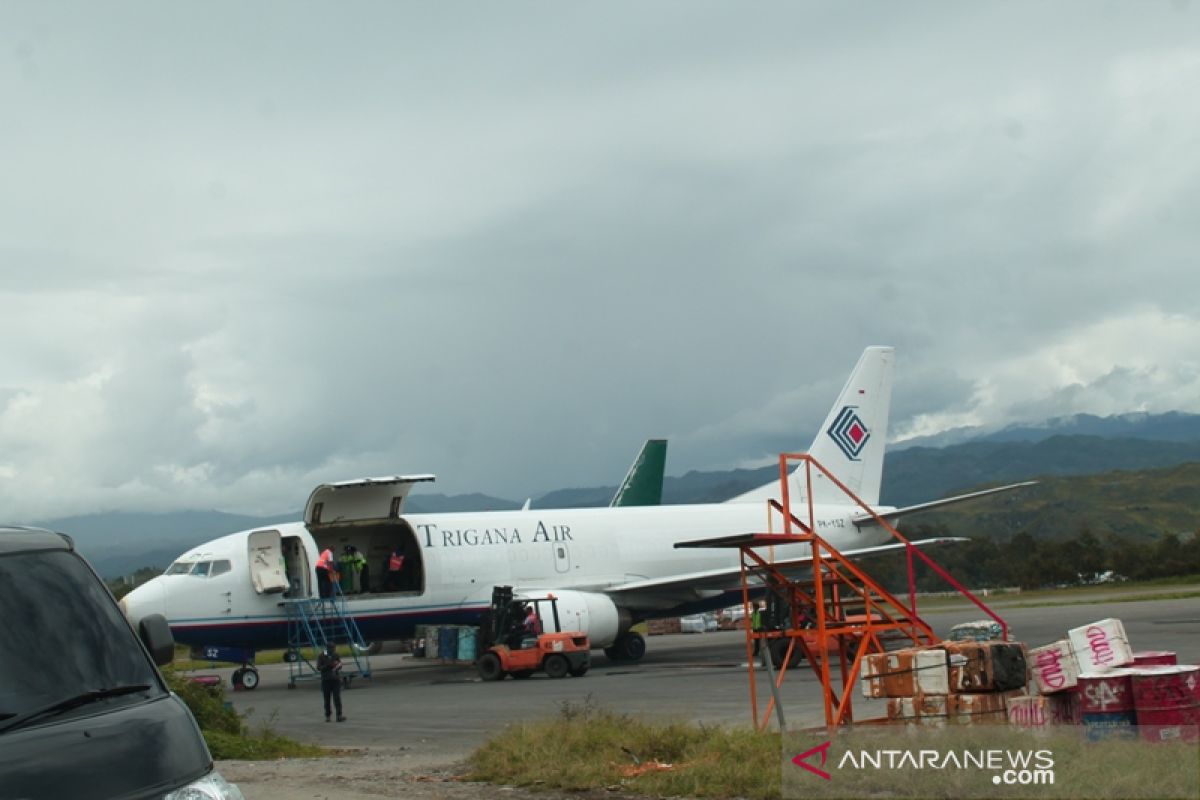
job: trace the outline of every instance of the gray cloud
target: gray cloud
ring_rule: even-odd
[[[1191,266],[1200,177],[1199,16],[1189,4],[911,5],[757,5],[752,13],[714,2],[592,7],[256,3],[166,7],[133,2],[111,6],[10,4],[0,10],[0,148],[0,264],[5,349],[0,408],[0,491],[14,518],[100,509],[209,507],[270,512],[298,506],[316,482],[360,475],[436,471],[440,489],[525,496],[564,485],[614,482],[644,437],[672,437],[670,472],[744,464],[807,444],[864,345],[898,347],[894,435],[1082,411],[1196,409],[1197,279]]]

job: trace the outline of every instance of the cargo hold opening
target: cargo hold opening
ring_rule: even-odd
[[[425,572],[420,548],[414,529],[406,520],[400,518],[380,520],[309,525],[319,553],[328,547],[332,551],[335,564],[341,575],[341,590],[347,597],[388,594],[419,595],[425,593]],[[347,546],[355,548],[365,561],[360,572],[345,568]],[[397,547],[404,559],[397,575],[389,572],[389,562]]]

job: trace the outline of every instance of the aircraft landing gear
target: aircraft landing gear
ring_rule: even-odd
[[[231,683],[235,689],[242,689],[250,691],[256,689],[260,682],[260,678],[259,674],[255,668],[251,666],[245,666],[234,671],[231,677]]]
[[[638,661],[645,655],[646,649],[645,641],[641,634],[630,631],[618,636],[612,645],[604,649],[604,653],[610,660],[619,661]]]

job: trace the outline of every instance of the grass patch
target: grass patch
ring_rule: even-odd
[[[473,780],[575,791],[597,788],[614,788],[654,796],[778,798],[781,792],[780,743],[778,735],[691,723],[652,724],[638,718],[597,708],[589,697],[581,704],[564,703],[555,719],[511,726],[470,755],[468,779]]]
[[[175,669],[167,668],[163,673],[170,687],[185,703],[191,711],[199,726],[214,759],[258,760],[291,757],[314,757],[328,754],[322,748],[298,742],[279,735],[265,721],[254,731],[226,700],[222,685],[211,686],[201,685],[190,680]]]

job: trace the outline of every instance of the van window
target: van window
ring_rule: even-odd
[[[69,551],[33,551],[0,556],[0,615],[4,628],[3,646],[0,650],[0,732],[7,720],[90,692],[139,686],[144,688],[89,703],[38,719],[36,724],[61,720],[63,716],[92,714],[115,706],[135,704],[166,693],[153,666],[107,591],[77,554]]]

